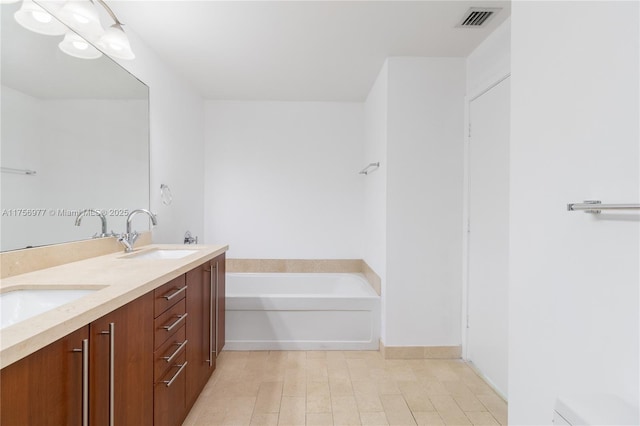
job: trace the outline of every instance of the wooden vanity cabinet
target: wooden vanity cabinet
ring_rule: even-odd
[[[149,293],[90,323],[90,411],[90,422],[91,426],[108,425],[112,415],[114,425],[153,425],[153,364],[152,360],[153,348],[153,335],[149,332],[153,326],[153,295]]]
[[[186,326],[187,339],[189,343],[187,350],[187,357],[188,365],[186,377],[186,400],[188,409],[192,406],[215,368],[215,358],[211,356],[213,340],[212,322],[214,319],[212,305],[213,300],[212,273],[210,262],[205,263],[186,273],[186,280],[188,287],[186,298],[187,310],[189,314]]]
[[[216,284],[216,298],[217,316],[216,325],[217,329],[216,336],[216,358],[223,349],[226,341],[225,336],[226,288],[226,282],[225,278],[226,274],[226,264],[225,253],[213,259],[212,264],[215,264],[217,273]]]
[[[186,403],[186,375],[191,367],[185,356],[192,343],[186,333],[187,322],[194,314],[187,309],[186,296],[191,288],[191,283],[186,282],[184,274],[154,290],[155,303],[153,332],[154,348],[154,366],[153,389],[154,404],[153,413],[153,424],[157,426],[169,426],[180,425],[186,416],[187,412]]]
[[[24,358],[0,370],[0,421],[3,426],[46,425],[82,425],[83,415],[82,397],[83,393],[83,341],[89,338],[89,327],[85,326],[78,330]]]
[[[84,425],[83,415],[91,425],[109,425],[112,416],[115,425],[152,425],[153,415],[153,335],[149,332],[153,323],[153,297],[147,294],[5,368],[0,371],[1,391],[0,421],[5,425]],[[87,374],[87,388],[83,389],[83,374]]]
[[[225,255],[222,254],[30,355],[0,370],[0,422],[4,425],[137,425],[175,426],[180,425],[215,369],[215,360],[225,344]]]
[[[187,409],[191,408],[215,369],[217,355],[224,345],[224,301],[225,297],[224,286],[224,268],[225,258],[223,254],[186,273],[186,280],[188,287],[186,298],[189,317],[187,321],[187,338],[189,342],[187,349],[187,360],[189,364],[187,371]]]

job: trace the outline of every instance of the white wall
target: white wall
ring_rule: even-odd
[[[206,101],[206,133],[205,242],[224,241],[230,245],[229,258],[273,258],[318,259],[362,258],[363,176],[357,173],[363,166],[363,105],[358,103],[301,102],[248,102]]]
[[[639,203],[640,199],[639,100],[639,4],[635,2],[514,2],[512,6],[512,123],[511,146],[510,241],[509,424],[549,424],[555,399],[559,395],[610,392],[636,403],[639,397],[639,344],[640,220],[637,213],[611,213],[598,216],[566,211],[566,203],[592,199],[613,202]]]
[[[387,233],[386,334],[383,338],[386,346],[447,346],[460,344],[462,231],[461,227],[463,166],[465,70],[465,60],[461,58],[390,58],[388,62]]]
[[[508,266],[501,270],[504,281],[483,284],[492,286],[504,302],[496,303],[497,299],[485,299],[496,296],[490,292],[483,292],[485,300],[490,300],[493,309],[484,312],[482,318],[478,318],[480,305],[468,307],[469,249],[469,234],[463,231],[463,259],[462,326],[463,358],[476,362],[475,366],[506,398],[507,392],[508,337],[506,332],[508,315],[508,288],[505,293],[502,287],[508,287]],[[487,91],[510,74],[511,66],[511,18],[508,18],[475,49],[466,59],[466,122],[465,129],[470,129],[470,112],[472,103],[483,100],[478,97]],[[467,312],[475,310],[476,318],[470,322],[477,324],[501,324],[503,333],[491,333],[491,339],[485,339],[483,333],[467,336]],[[464,177],[463,220],[463,230],[469,222],[469,201],[470,147],[468,132],[464,155],[465,172]],[[495,158],[495,153],[504,150],[500,140],[484,140],[484,145],[475,144],[474,159]],[[508,193],[506,201],[502,192],[494,192],[491,187],[480,188],[480,193],[508,202]],[[469,353],[468,338],[473,342],[474,337],[477,344],[482,339],[482,349],[480,354]],[[495,169],[508,170],[508,157],[503,164],[493,164]],[[508,217],[508,204],[505,209],[492,217]],[[502,229],[508,233],[508,220],[501,223]],[[504,110],[509,111],[509,99],[506,95]],[[476,172],[487,167],[482,164],[476,164]],[[503,120],[509,120],[508,115],[495,118]],[[473,128],[478,128],[477,119]],[[504,247],[506,257],[508,247]],[[477,302],[478,298],[471,298]]]
[[[199,236],[201,241],[204,234],[204,163],[202,154],[204,150],[204,101],[185,79],[175,73],[136,35],[134,30],[127,27],[126,30],[137,58],[133,61],[117,60],[120,64],[149,86],[150,96],[150,178],[151,210],[158,214],[158,225],[153,230],[153,242],[158,243],[182,243],[185,231],[190,230],[194,236]],[[160,198],[160,184],[169,185],[173,196],[173,203],[168,206],[163,205]],[[207,242],[212,244],[226,242],[218,238]],[[134,223],[146,220],[141,216]],[[117,14],[117,3],[114,8]]]
[[[470,98],[475,96],[506,75],[510,72],[511,64],[511,47],[510,43],[511,37],[511,18],[508,18],[494,31],[467,57],[466,64],[466,76],[467,96]]]
[[[387,130],[388,86],[388,67],[386,60],[369,93],[364,105],[364,164],[380,162],[380,168],[364,177],[364,258],[365,262],[374,270],[381,279],[382,294],[386,294],[387,243]],[[385,336],[386,324],[386,297],[381,297],[382,324],[381,335]]]

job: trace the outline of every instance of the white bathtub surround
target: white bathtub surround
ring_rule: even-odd
[[[369,265],[363,259],[226,259],[226,272],[253,273],[359,273],[363,274],[367,281],[378,295],[381,295],[381,279]]]
[[[320,274],[308,273],[228,273],[226,283],[226,350],[377,350],[380,336],[380,298],[367,283],[362,274],[329,273]]]

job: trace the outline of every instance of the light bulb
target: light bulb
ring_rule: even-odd
[[[82,15],[75,13],[73,13],[73,17],[78,23],[82,24],[86,24],[90,22],[90,20],[86,17]]]
[[[51,22],[52,18],[52,17],[49,13],[42,11],[37,11],[37,10],[32,12],[32,17],[37,21],[45,24]]]
[[[131,49],[129,41],[120,24],[115,24],[108,28],[97,43],[98,48],[102,49],[105,53],[115,58],[130,60],[135,58],[135,56]]]
[[[103,54],[77,34],[72,31],[68,31],[63,41],[59,43],[59,48],[65,53],[71,56],[83,59],[95,59],[100,57]]]
[[[94,5],[89,0],[67,0],[63,7],[59,11],[56,16],[72,28],[91,38],[98,38],[104,31],[100,23],[98,12]]]
[[[15,12],[14,17],[19,24],[25,28],[40,34],[49,35],[63,35],[66,31],[66,27],[57,20],[52,17],[47,11],[31,0],[24,0],[19,10]]]
[[[79,41],[73,41],[72,43],[73,47],[79,50],[85,50],[89,47],[88,43]]]

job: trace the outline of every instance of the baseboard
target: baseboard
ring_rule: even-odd
[[[381,340],[380,343],[380,351],[384,359],[461,359],[461,345],[453,346],[385,346]]]

